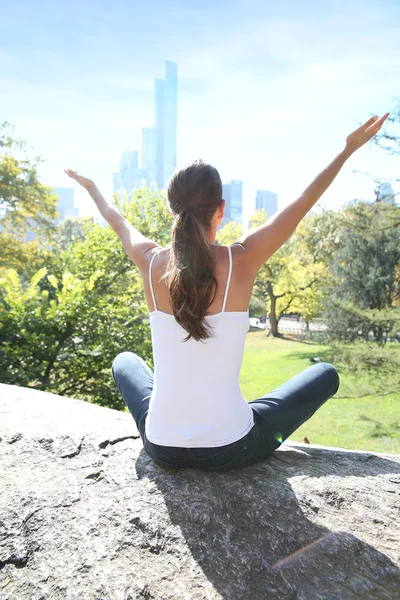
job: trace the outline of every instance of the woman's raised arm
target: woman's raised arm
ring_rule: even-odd
[[[68,169],[64,172],[70,177],[77,181],[80,185],[86,189],[95,202],[101,214],[118,236],[123,246],[126,253],[129,257],[139,268],[143,272],[147,267],[148,260],[146,253],[153,248],[160,246],[156,242],[146,237],[125,219],[113,205],[105,199],[92,180],[80,175],[75,171]]]
[[[276,214],[264,224],[252,230],[248,234],[244,235],[237,240],[246,250],[244,258],[250,276],[255,277],[262,266],[289,238],[294,232],[297,226],[331,184],[348,158],[358,149],[373,137],[379,130],[390,113],[387,113],[379,119],[375,116],[371,118],[349,135],[346,139],[345,147],[334,159],[314,180],[297,199]]]

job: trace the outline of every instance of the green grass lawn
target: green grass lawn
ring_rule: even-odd
[[[352,449],[390,453],[400,453],[400,371],[399,367],[400,355],[400,344],[388,344],[382,349],[375,347],[371,350],[366,342],[350,344],[330,346],[286,339],[267,338],[265,331],[250,331],[247,336],[240,382],[243,395],[249,401],[268,393],[301,371],[311,366],[310,357],[320,357],[322,361],[332,363],[339,373],[340,381],[339,389],[335,396],[329,400],[305,423],[288,439],[301,442],[305,435],[311,443]]]

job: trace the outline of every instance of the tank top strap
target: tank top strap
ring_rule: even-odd
[[[229,287],[231,278],[232,268],[232,253],[230,245],[228,248],[229,264],[229,269],[226,287],[223,305],[222,310],[222,312],[225,312],[225,308],[228,295]]]
[[[152,281],[152,265],[154,260],[157,253],[157,251],[154,251],[149,265],[149,280],[152,297],[154,306],[154,309],[157,310],[156,302],[153,288]]]

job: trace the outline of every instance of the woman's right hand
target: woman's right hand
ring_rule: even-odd
[[[94,182],[90,179],[78,174],[77,171],[69,169],[64,170],[64,171],[67,175],[75,180],[83,187],[88,191],[90,192],[90,191],[94,186]]]
[[[346,149],[352,153],[354,152],[362,146],[374,136],[379,130],[386,119],[390,113],[387,113],[380,118],[379,120],[377,116],[373,116],[362,125],[350,134],[346,139]]]

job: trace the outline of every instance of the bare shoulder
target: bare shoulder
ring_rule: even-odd
[[[149,248],[143,253],[141,263],[136,263],[141,273],[142,277],[147,277],[149,269],[149,266],[155,254],[162,254],[165,249],[157,244]]]
[[[239,242],[234,242],[230,247],[232,251],[232,258],[236,274],[242,279],[250,280],[254,279],[254,275],[253,271],[249,266],[249,258],[248,253],[245,247]]]

